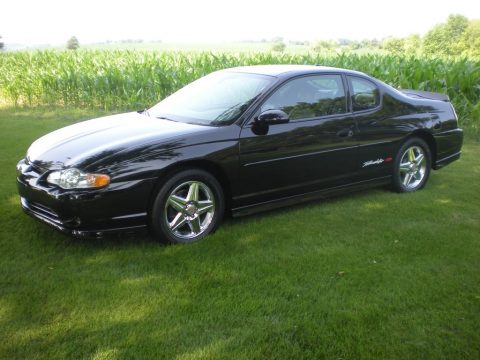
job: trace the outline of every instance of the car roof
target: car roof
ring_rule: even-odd
[[[286,65],[258,65],[237,67],[226,69],[224,71],[235,72],[240,72],[271,76],[292,75],[296,75],[316,73],[336,72],[340,72],[355,75],[364,75],[366,74],[356,71],[339,68],[325,66],[315,65],[298,65],[288,64]]]

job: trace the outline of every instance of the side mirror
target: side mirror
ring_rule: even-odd
[[[289,117],[284,111],[280,110],[266,110],[260,114],[256,120],[257,123],[269,125],[288,123],[289,121]]]

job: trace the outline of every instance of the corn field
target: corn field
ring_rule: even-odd
[[[58,105],[80,107],[99,107],[109,110],[130,110],[148,107],[188,83],[215,70],[242,65],[269,64],[318,64],[362,71],[380,79],[398,88],[408,88],[446,93],[450,96],[464,127],[477,136],[480,132],[480,61],[464,58],[424,58],[366,54],[362,55],[344,53],[336,55],[253,53],[220,53],[142,52],[123,50],[111,51],[93,50],[71,51],[48,51],[0,53],[0,103],[15,105]]]

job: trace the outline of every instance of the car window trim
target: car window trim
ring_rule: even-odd
[[[331,72],[311,73],[298,75],[284,80],[275,85],[259,99],[258,103],[255,108],[252,112],[242,124],[242,128],[247,128],[251,127],[255,119],[259,115],[259,111],[264,102],[276,91],[282,86],[289,82],[300,78],[307,77],[329,75],[336,75],[342,77],[342,84],[344,88],[345,97],[347,97],[347,88],[345,85],[344,73],[336,71]],[[348,98],[347,98],[345,111],[344,113],[327,115],[316,117],[294,120],[290,122],[296,122],[311,121],[339,116],[343,116],[350,115],[351,112],[348,106]]]
[[[373,81],[372,80],[365,77],[354,74],[345,74],[345,77],[348,85],[349,91],[349,97],[350,109],[349,109],[351,113],[356,115],[358,114],[362,114],[377,111],[382,108],[383,102],[383,94],[381,90],[381,87]],[[353,111],[353,105],[352,96],[354,92],[353,91],[353,86],[351,82],[351,78],[358,78],[364,80],[373,84],[378,91],[378,105],[373,108],[362,110]]]

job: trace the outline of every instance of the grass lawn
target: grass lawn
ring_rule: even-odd
[[[382,188],[241,219],[227,220],[215,234],[200,242],[186,246],[162,246],[145,236],[82,240],[67,237],[23,214],[16,194],[15,165],[35,138],[54,129],[100,113],[76,110],[14,110],[0,108],[0,359],[141,359],[156,358],[195,359],[309,358],[319,359],[479,359],[480,352],[480,143],[465,144],[462,159],[433,174],[426,188],[414,194],[396,194]]]

